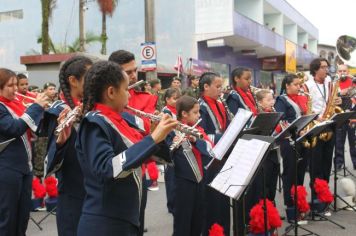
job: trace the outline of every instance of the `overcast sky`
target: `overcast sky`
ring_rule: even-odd
[[[288,2],[298,11],[308,19],[312,24],[318,28],[319,32],[319,43],[335,45],[338,37],[345,34],[352,36],[356,38],[356,0],[339,0],[335,1],[331,0],[285,0]]]

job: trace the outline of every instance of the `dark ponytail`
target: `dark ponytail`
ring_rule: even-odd
[[[168,88],[165,92],[163,96],[164,104],[167,104],[167,99],[168,99],[172,97],[176,94],[177,97],[180,97],[181,95],[181,93],[179,89],[173,88]]]
[[[117,88],[119,88],[121,84],[125,79],[123,71],[121,67],[117,63],[109,61],[99,61],[92,66],[88,71],[85,76],[84,85],[84,94],[83,103],[84,109],[83,114],[84,114],[93,109],[95,103],[99,103],[102,102],[102,96],[104,91],[110,86]]]
[[[82,56],[75,56],[66,61],[62,66],[59,73],[59,79],[60,89],[63,93],[66,100],[69,104],[69,105],[72,109],[76,106],[75,105],[72,98],[70,94],[71,90],[68,78],[73,75],[77,80],[80,80],[87,70],[87,67],[93,64],[91,60],[89,58]]]
[[[204,91],[204,85],[207,84],[210,86],[215,79],[216,77],[220,77],[220,75],[216,73],[212,72],[206,72],[202,74],[199,81],[199,90],[201,95]]]
[[[282,81],[280,95],[281,93],[281,95],[286,93],[286,86],[291,84],[294,80],[295,79],[300,78],[295,74],[287,74],[283,79]]]
[[[251,72],[251,70],[249,68],[245,67],[238,67],[234,69],[231,73],[231,84],[235,89],[236,85],[235,77],[240,78],[242,77],[240,76],[242,76],[244,72]]]
[[[177,119],[180,120],[182,119],[182,115],[183,111],[188,112],[193,108],[195,104],[199,104],[198,100],[190,96],[186,95],[185,95],[181,97],[177,100],[176,106],[177,114]]]

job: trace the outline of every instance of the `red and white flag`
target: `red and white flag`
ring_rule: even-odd
[[[183,72],[183,67],[182,58],[179,54],[176,62],[176,63],[174,67],[175,70],[177,70],[178,76]]]

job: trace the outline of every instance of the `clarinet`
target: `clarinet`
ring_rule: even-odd
[[[228,120],[231,121],[233,120],[234,116],[234,115],[230,110],[228,107],[228,106],[225,99],[219,96],[218,99],[221,101],[225,108],[227,112]]]

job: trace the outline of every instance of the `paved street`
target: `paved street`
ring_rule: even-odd
[[[169,214],[165,205],[166,203],[164,183],[160,183],[160,187],[159,191],[153,192],[149,192],[146,213],[146,219],[148,231],[147,236],[170,236],[172,233],[172,216]],[[332,212],[332,216],[330,218],[346,227],[345,231],[337,226],[329,222],[313,222],[309,221],[309,224],[304,227],[322,236],[334,236],[338,235],[349,236],[354,236],[356,231],[356,212],[343,210],[336,213]],[[55,216],[51,215],[45,220],[41,224],[43,231],[40,231],[33,222],[29,222],[28,233],[29,236],[53,236],[57,235],[56,230]],[[277,204],[281,215],[285,215],[283,204],[282,194],[278,193],[277,196]],[[38,220],[46,214],[42,212],[31,213],[32,218]],[[356,174],[352,167],[349,154],[346,155],[347,165],[353,174]],[[279,230],[279,236],[284,232],[284,228]],[[298,234],[301,235],[305,233],[301,229]],[[283,227],[287,226],[287,222],[283,222]],[[309,183],[309,179],[307,174],[306,183]],[[333,187],[333,182],[331,182],[331,186]],[[354,182],[355,178],[353,178]]]

